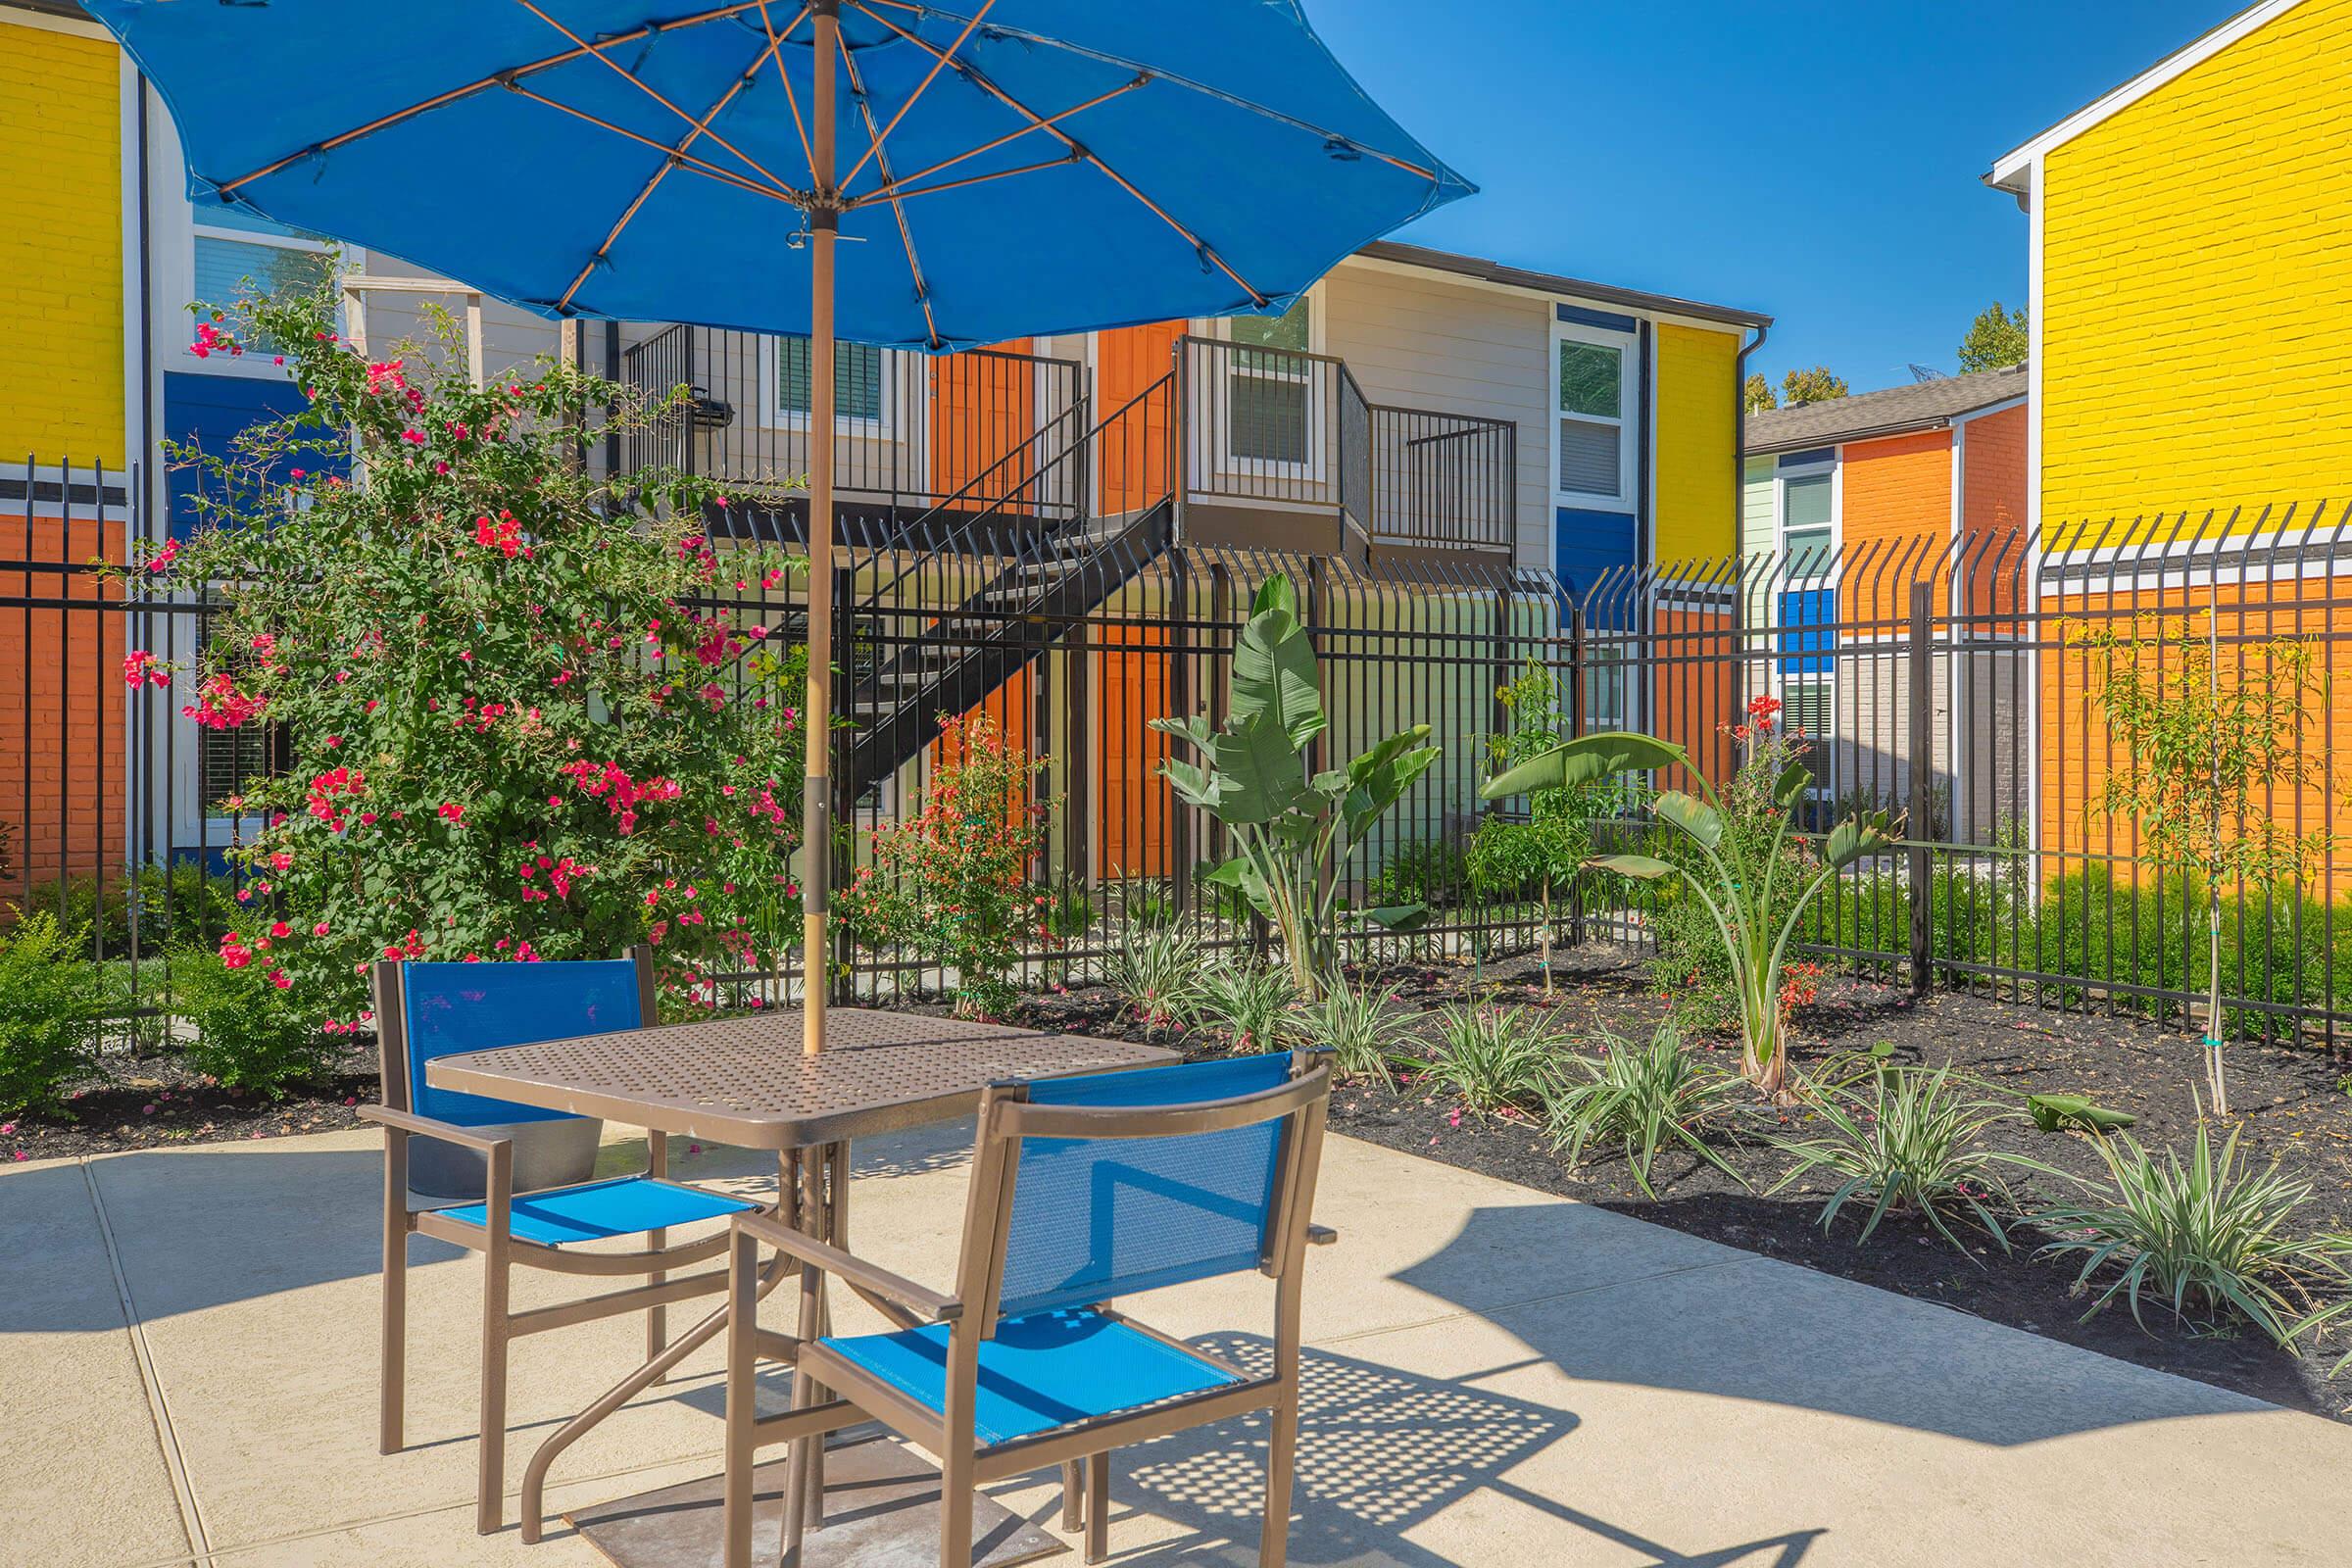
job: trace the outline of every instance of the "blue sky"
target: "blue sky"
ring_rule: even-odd
[[[2026,220],[2010,198],[1979,182],[1993,159],[2232,14],[2233,0],[1992,0],[1964,7],[1900,0],[1490,0],[1478,5],[1431,5],[1428,0],[1305,0],[1314,26],[1365,86],[1410,129],[1483,188],[1397,236],[1585,278],[1761,309],[1778,319],[1755,364],[1776,382],[1787,368],[1826,362],[1858,391],[1907,381],[1909,361],[1952,370],[1956,345],[1974,314],[1995,299],[2025,305]]]

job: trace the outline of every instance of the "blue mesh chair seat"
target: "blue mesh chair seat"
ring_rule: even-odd
[[[637,1310],[646,1313],[649,1359],[666,1344],[665,1303],[724,1289],[723,1270],[673,1279],[669,1269],[716,1257],[728,1245],[724,1230],[670,1245],[669,1230],[755,1212],[760,1205],[667,1180],[665,1135],[650,1132],[645,1173],[592,1180],[602,1132],[598,1120],[440,1088],[429,1083],[429,1063],[443,1055],[640,1028],[653,1021],[654,981],[649,950],[618,960],[473,963],[382,962],[373,974],[385,1103],[361,1112],[386,1126],[380,1448],[390,1454],[405,1446],[406,1278],[409,1237],[419,1233],[483,1253],[485,1263],[476,1528],[489,1534],[502,1524],[507,1363],[511,1339],[546,1326],[509,1308],[511,1272],[518,1267],[587,1275],[642,1275],[647,1283],[595,1296],[576,1322]],[[573,1246],[643,1237],[614,1254]],[[411,1189],[443,1201],[412,1211]]]
[[[761,1215],[733,1220],[735,1288],[729,1350],[727,1529],[748,1530],[752,1459],[760,1446],[793,1444],[784,1525],[785,1561],[798,1561],[813,1434],[875,1418],[942,1457],[942,1568],[970,1568],[970,1500],[977,1486],[1059,1463],[1063,1471],[1065,1526],[1084,1529],[1088,1562],[1104,1558],[1109,1456],[1114,1449],[1250,1411],[1268,1411],[1266,1512],[1259,1544],[1262,1568],[1281,1568],[1286,1549],[1298,1406],[1300,1277],[1330,1073],[1310,1055],[1286,1054],[998,1086],[982,1100],[956,1294],[944,1297]],[[754,1367],[763,1348],[749,1282],[762,1244],[803,1261],[810,1274],[837,1273],[894,1321],[886,1332],[822,1338],[771,1352],[798,1358],[794,1411],[757,1417]],[[1244,1368],[1145,1328],[1112,1306],[1113,1299],[1240,1273],[1263,1273],[1276,1287],[1271,1369]]]
[[[550,1247],[633,1236],[754,1210],[761,1205],[679,1184],[637,1174],[514,1198],[510,1205],[510,1233],[516,1239]],[[488,1227],[487,1202],[435,1210],[442,1217],[474,1227]]]
[[[985,1447],[1239,1383],[1233,1371],[1095,1311],[1063,1309],[1000,1321],[995,1337],[979,1345],[973,1434]],[[942,1324],[903,1331],[822,1341],[827,1349],[874,1375],[931,1411],[944,1412],[950,1331]]]

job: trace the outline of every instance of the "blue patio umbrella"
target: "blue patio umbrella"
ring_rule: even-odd
[[[901,0],[84,0],[154,81],[179,128],[197,207],[235,207],[399,257],[550,317],[679,321],[810,336],[811,425],[833,426],[835,337],[931,352],[1184,317],[1280,312],[1346,253],[1471,189],[1366,95],[1315,37],[1296,0],[953,0],[943,7]],[[810,442],[810,556],[833,556],[833,455],[823,440]],[[805,973],[823,972],[825,886],[821,857],[811,853],[806,883]],[[826,747],[811,746],[805,844],[830,842]],[[812,659],[807,722],[828,734],[831,672]],[[831,595],[810,593],[810,646],[831,645]],[[807,987],[808,1049],[822,1043],[822,989]],[[836,270],[836,238],[860,242]]]

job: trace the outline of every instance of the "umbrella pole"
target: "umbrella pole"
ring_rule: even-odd
[[[804,799],[804,1054],[812,1056],[823,1050],[828,980],[828,906],[831,837],[831,753],[834,618],[834,429],[836,406],[834,317],[834,270],[838,212],[835,206],[835,73],[839,39],[838,5],[832,0],[819,0],[811,7],[814,41],[811,162],[814,204],[809,214],[811,265],[808,676],[806,713],[808,765]]]

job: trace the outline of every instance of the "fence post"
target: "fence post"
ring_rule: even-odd
[[[1910,992],[1914,999],[1924,998],[1930,990],[1933,936],[1933,854],[1926,844],[1933,831],[1933,645],[1934,582],[1928,579],[1911,584],[1910,624],[1909,714],[1907,756],[1909,769],[1905,836],[1910,842],[1908,858]]]
[[[1571,738],[1580,737],[1586,732],[1587,696],[1586,689],[1587,629],[1583,606],[1571,604],[1568,616],[1569,716]]]

